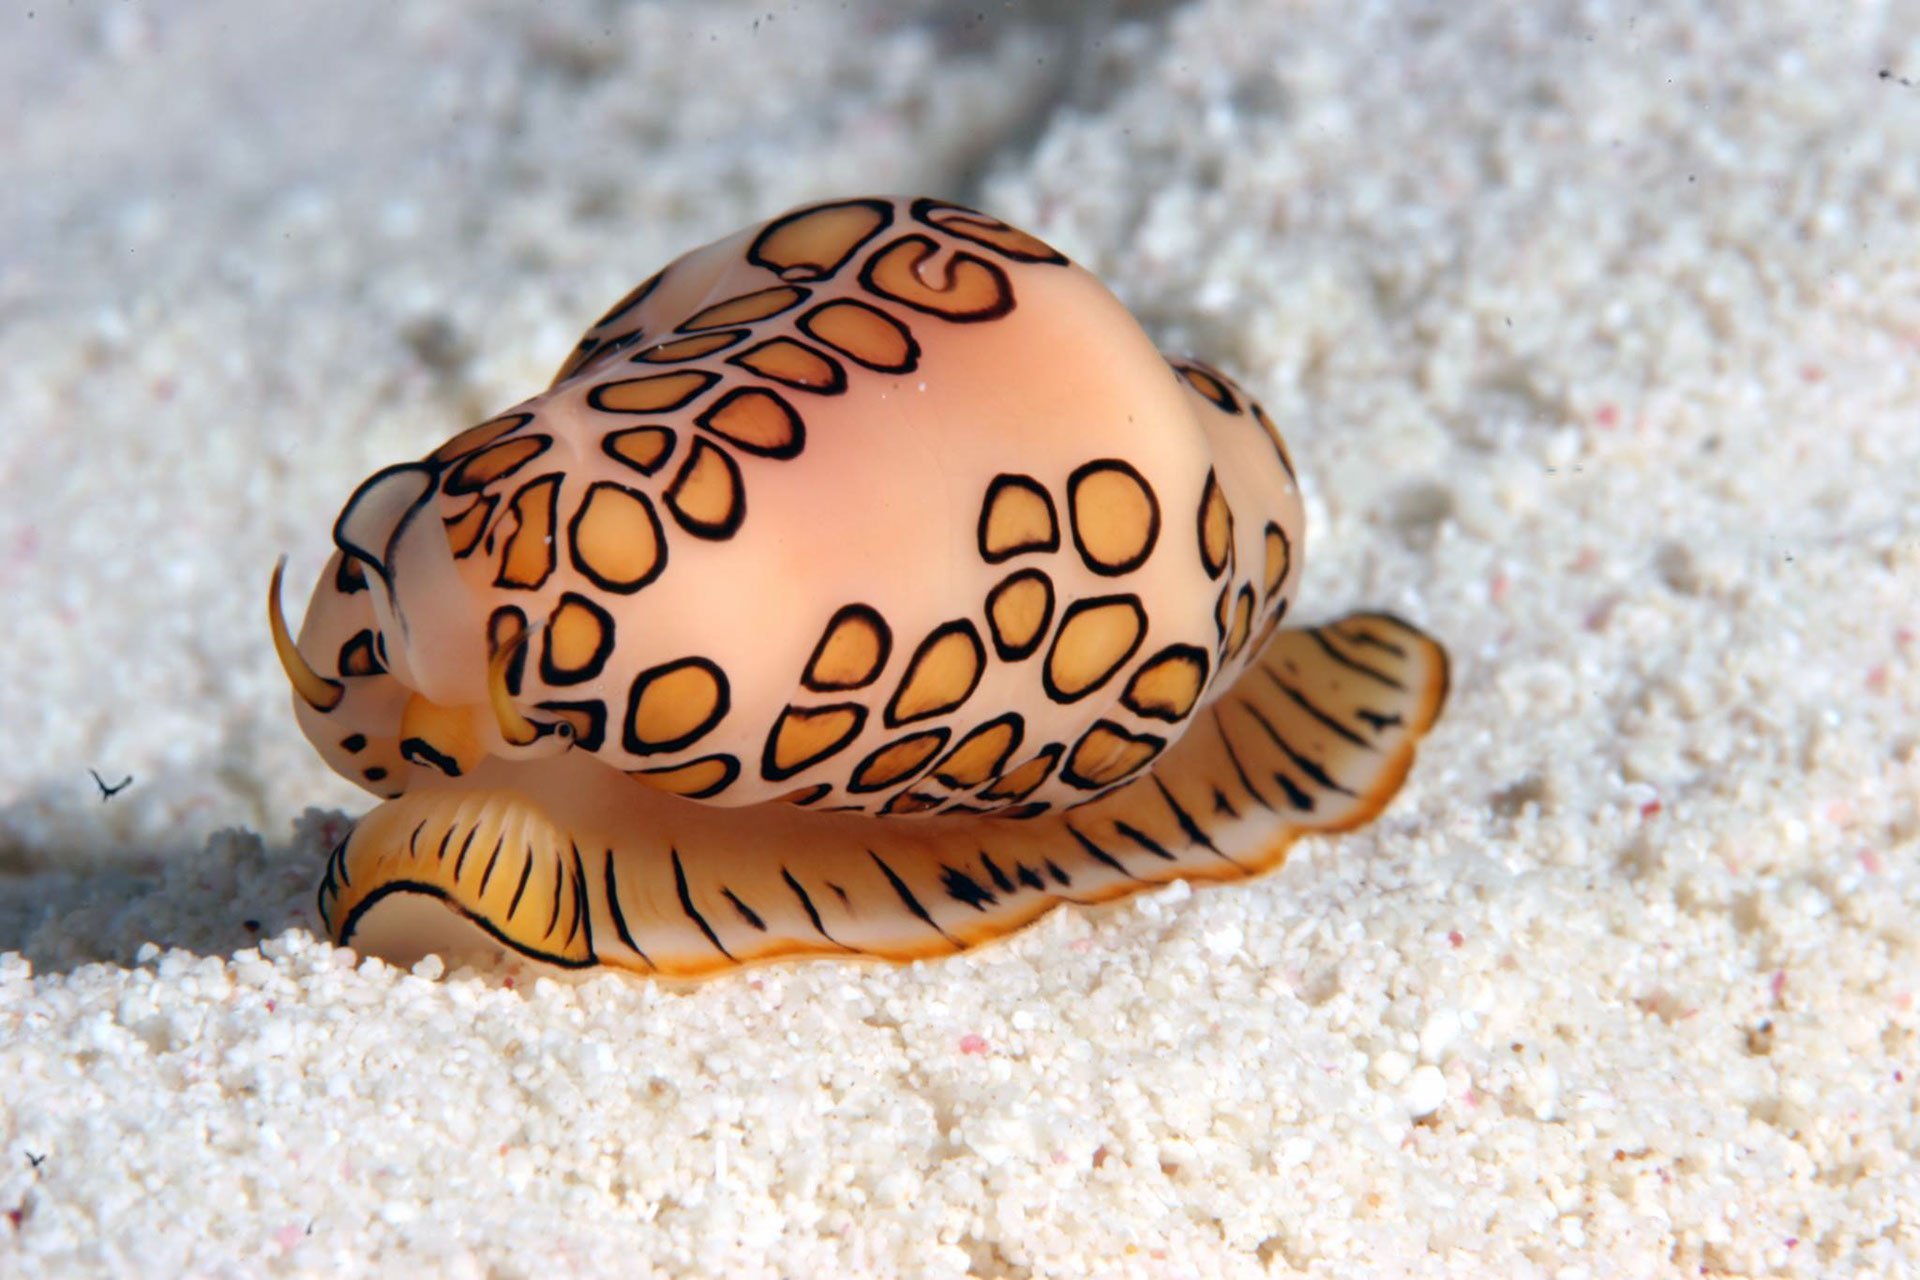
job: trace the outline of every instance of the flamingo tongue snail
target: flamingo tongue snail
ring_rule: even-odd
[[[1106,288],[1039,240],[986,215],[935,199],[856,198],[806,206],[687,254],[635,289],[590,329],[547,390],[413,461],[378,472],[349,499],[296,644],[282,618],[276,569],[268,612],[301,727],[332,768],[384,799],[330,856],[318,906],[335,939],[394,960],[511,949],[543,962],[689,977],[804,954],[905,960],[956,952],[1015,930],[1062,902],[1104,902],[1169,880],[1230,881],[1277,867],[1296,836],[1364,824],[1396,793],[1447,692],[1445,652],[1405,621],[1365,612],[1310,629],[1281,629],[1300,576],[1304,516],[1290,458],[1272,420],[1228,376],[1194,360],[1164,358]]]

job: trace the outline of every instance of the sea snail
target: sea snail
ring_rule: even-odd
[[[1312,629],[1281,629],[1300,575],[1304,515],[1291,461],[1274,423],[1231,378],[1195,360],[1164,358],[1112,293],[1036,237],[941,199],[854,198],[806,206],[687,254],[636,288],[591,328],[546,390],[414,461],[380,470],[347,501],[297,643],[282,618],[276,569],[268,614],[302,729],[333,768],[383,799],[329,857],[318,908],[337,941],[394,959],[513,950],[548,964],[696,977],[771,958],[817,955],[905,960],[959,951],[1015,930],[1060,903],[1108,901],[1175,878],[1224,882],[1272,869],[1299,834],[1353,828],[1379,813],[1398,788],[1448,689],[1445,651],[1402,620],[1364,612]]]

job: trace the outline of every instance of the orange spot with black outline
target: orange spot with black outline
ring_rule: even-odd
[[[601,384],[590,389],[587,399],[591,407],[608,412],[646,414],[671,412],[686,405],[719,381],[719,374],[700,370],[679,370]]]
[[[1179,375],[1191,387],[1223,412],[1236,415],[1242,412],[1239,401],[1226,381],[1215,372],[1193,361],[1182,361],[1173,365]]]
[[[665,502],[679,524],[695,536],[711,540],[721,540],[732,536],[738,529],[745,516],[745,499],[741,475],[738,466],[727,452],[697,437],[689,454],[664,496]]]
[[[800,316],[798,326],[803,332],[866,368],[879,372],[902,373],[910,371],[917,365],[920,352],[918,344],[909,328],[884,312],[863,302],[841,299],[823,303]]]
[[[1059,759],[1063,748],[1057,744],[1049,744],[1023,763],[999,778],[990,786],[978,793],[978,798],[995,802],[1016,802],[1024,799],[1046,781]]]
[[[998,656],[1004,661],[1020,661],[1032,655],[1045,635],[1054,613],[1054,592],[1048,576],[1038,569],[1025,569],[1012,574],[994,587],[988,595],[986,609],[990,633]]]
[[[1087,696],[1106,684],[1135,652],[1144,636],[1147,616],[1138,599],[1131,594],[1090,598],[1073,603],[1067,610],[1047,656],[1043,682],[1049,695],[1057,702],[1071,702]]]
[[[891,651],[891,630],[877,611],[863,604],[850,604],[837,611],[829,621],[805,668],[801,682],[809,689],[822,692],[851,690],[865,687],[878,677]]]
[[[1214,473],[1209,470],[1198,515],[1198,532],[1201,560],[1209,578],[1217,578],[1226,568],[1232,547],[1233,517]]]
[[[970,789],[998,775],[1023,738],[1024,726],[1021,717],[1014,713],[1008,713],[974,729],[935,767],[934,776],[940,783],[957,790]]]
[[[677,363],[707,356],[736,344],[748,336],[751,331],[745,327],[700,334],[660,343],[647,348],[633,357],[633,361],[657,364]]]
[[[1174,644],[1163,649],[1142,664],[1129,681],[1121,699],[1125,706],[1139,716],[1176,723],[1190,714],[1206,685],[1210,669],[1209,656],[1204,649],[1189,644]]]
[[[363,629],[352,636],[342,646],[337,657],[336,669],[339,676],[349,678],[370,676],[380,674],[387,670],[376,654],[374,632],[369,629]]]
[[[840,703],[815,708],[787,707],[773,726],[763,750],[762,775],[770,781],[784,780],[836,754],[858,735],[865,722],[866,707],[853,703]]]
[[[881,747],[868,755],[853,771],[847,788],[852,793],[865,793],[884,789],[917,776],[946,743],[950,732],[945,729],[937,729],[911,735]]]
[[[628,776],[652,788],[692,799],[706,799],[720,793],[736,779],[739,773],[739,763],[730,755],[716,754],[675,766],[629,772]]]
[[[804,448],[804,426],[798,413],[779,395],[763,388],[748,387],[731,390],[697,419],[698,425],[751,453],[767,457],[784,459],[797,456]]]
[[[1100,789],[1121,781],[1151,762],[1165,746],[1164,738],[1149,734],[1132,734],[1112,721],[1100,720],[1076,743],[1062,772],[1062,779],[1070,785],[1083,790]]]
[[[933,265],[942,247],[932,238],[912,232],[895,239],[869,257],[861,273],[861,282],[874,292],[919,311],[954,322],[979,322],[997,318],[1012,311],[1015,301],[1004,269],[968,251],[951,250],[941,271]]]
[[[775,337],[728,358],[727,362],[784,385],[820,394],[837,394],[844,391],[847,385],[845,372],[837,363],[806,344],[787,337]]]
[[[747,260],[792,280],[816,280],[833,275],[866,242],[892,222],[892,205],[880,200],[858,199],[823,204],[796,211],[771,222],[755,239],[746,254]]]
[[[514,494],[509,509],[515,523],[504,544],[494,585],[504,588],[534,589],[542,585],[555,567],[554,538],[556,523],[556,500],[561,477],[557,474],[543,477],[525,485]]]
[[[633,593],[653,580],[665,568],[666,552],[662,528],[649,498],[644,493],[610,481],[599,481],[592,485],[568,527],[570,555],[574,566],[602,589],[623,594]]]
[[[897,690],[886,708],[886,722],[892,727],[952,711],[966,701],[978,683],[984,666],[984,650],[975,627],[963,619],[946,623],[934,629],[917,648]]]
[[[638,676],[630,687],[627,713],[623,729],[623,746],[630,755],[659,754],[681,750],[703,737],[719,724],[730,708],[730,690],[725,675],[718,666],[705,658],[686,658],[652,667]]]
[[[1265,559],[1264,586],[1265,594],[1270,598],[1281,588],[1291,568],[1291,543],[1285,531],[1277,523],[1269,522],[1265,530]]]
[[[1075,543],[1088,567],[1101,576],[1119,576],[1141,567],[1153,550],[1160,527],[1160,510],[1148,483],[1132,465],[1117,459],[1101,459],[1082,466],[1071,475],[1068,487],[1070,518]]]
[[[983,499],[976,539],[983,559],[995,565],[1022,553],[1055,551],[1059,545],[1058,521],[1052,499],[1044,487],[1032,477],[1014,473],[1002,473],[992,480]]]
[[[547,684],[558,686],[582,683],[599,675],[614,646],[614,624],[611,615],[588,597],[576,592],[566,592],[552,612],[544,629],[541,674]]]
[[[1250,586],[1242,586],[1236,595],[1231,624],[1226,637],[1225,658],[1230,660],[1237,656],[1245,644],[1250,634],[1254,607],[1254,596]]]
[[[610,457],[646,475],[654,474],[674,448],[677,434],[671,428],[663,426],[642,426],[610,432],[602,438],[602,450]]]

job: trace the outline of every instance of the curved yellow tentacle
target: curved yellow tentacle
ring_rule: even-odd
[[[282,583],[287,559],[283,554],[277,562],[270,580],[268,604],[268,619],[277,656],[292,686],[302,699],[317,710],[324,712],[334,710],[344,695],[344,686],[340,681],[323,677],[311,667],[298,648],[286,623],[281,602]]]

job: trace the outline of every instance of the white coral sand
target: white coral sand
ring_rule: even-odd
[[[268,6],[17,6],[0,20],[0,598],[6,602],[0,795],[0,1274],[789,1276],[1910,1274],[1920,1269],[1916,910],[1920,816],[1920,8],[1909,0],[1841,6],[1280,4],[1117,5],[1102,24],[1063,6],[829,4]],[[805,198],[870,189],[958,194],[1048,237],[1108,279],[1168,346],[1199,350],[1262,391],[1312,489],[1305,617],[1377,604],[1421,621],[1453,646],[1455,695],[1398,803],[1361,833],[1305,843],[1283,873],[1234,890],[1165,893],[1093,917],[1069,911],[982,955],[899,970],[803,964],[676,993],[613,976],[575,986],[392,970],[316,941],[311,895],[328,837],[365,799],[327,775],[295,731],[259,614],[274,555],[310,581],[336,507],[359,477],[526,393],[603,305],[674,252]],[[103,803],[85,770],[134,784]]]

